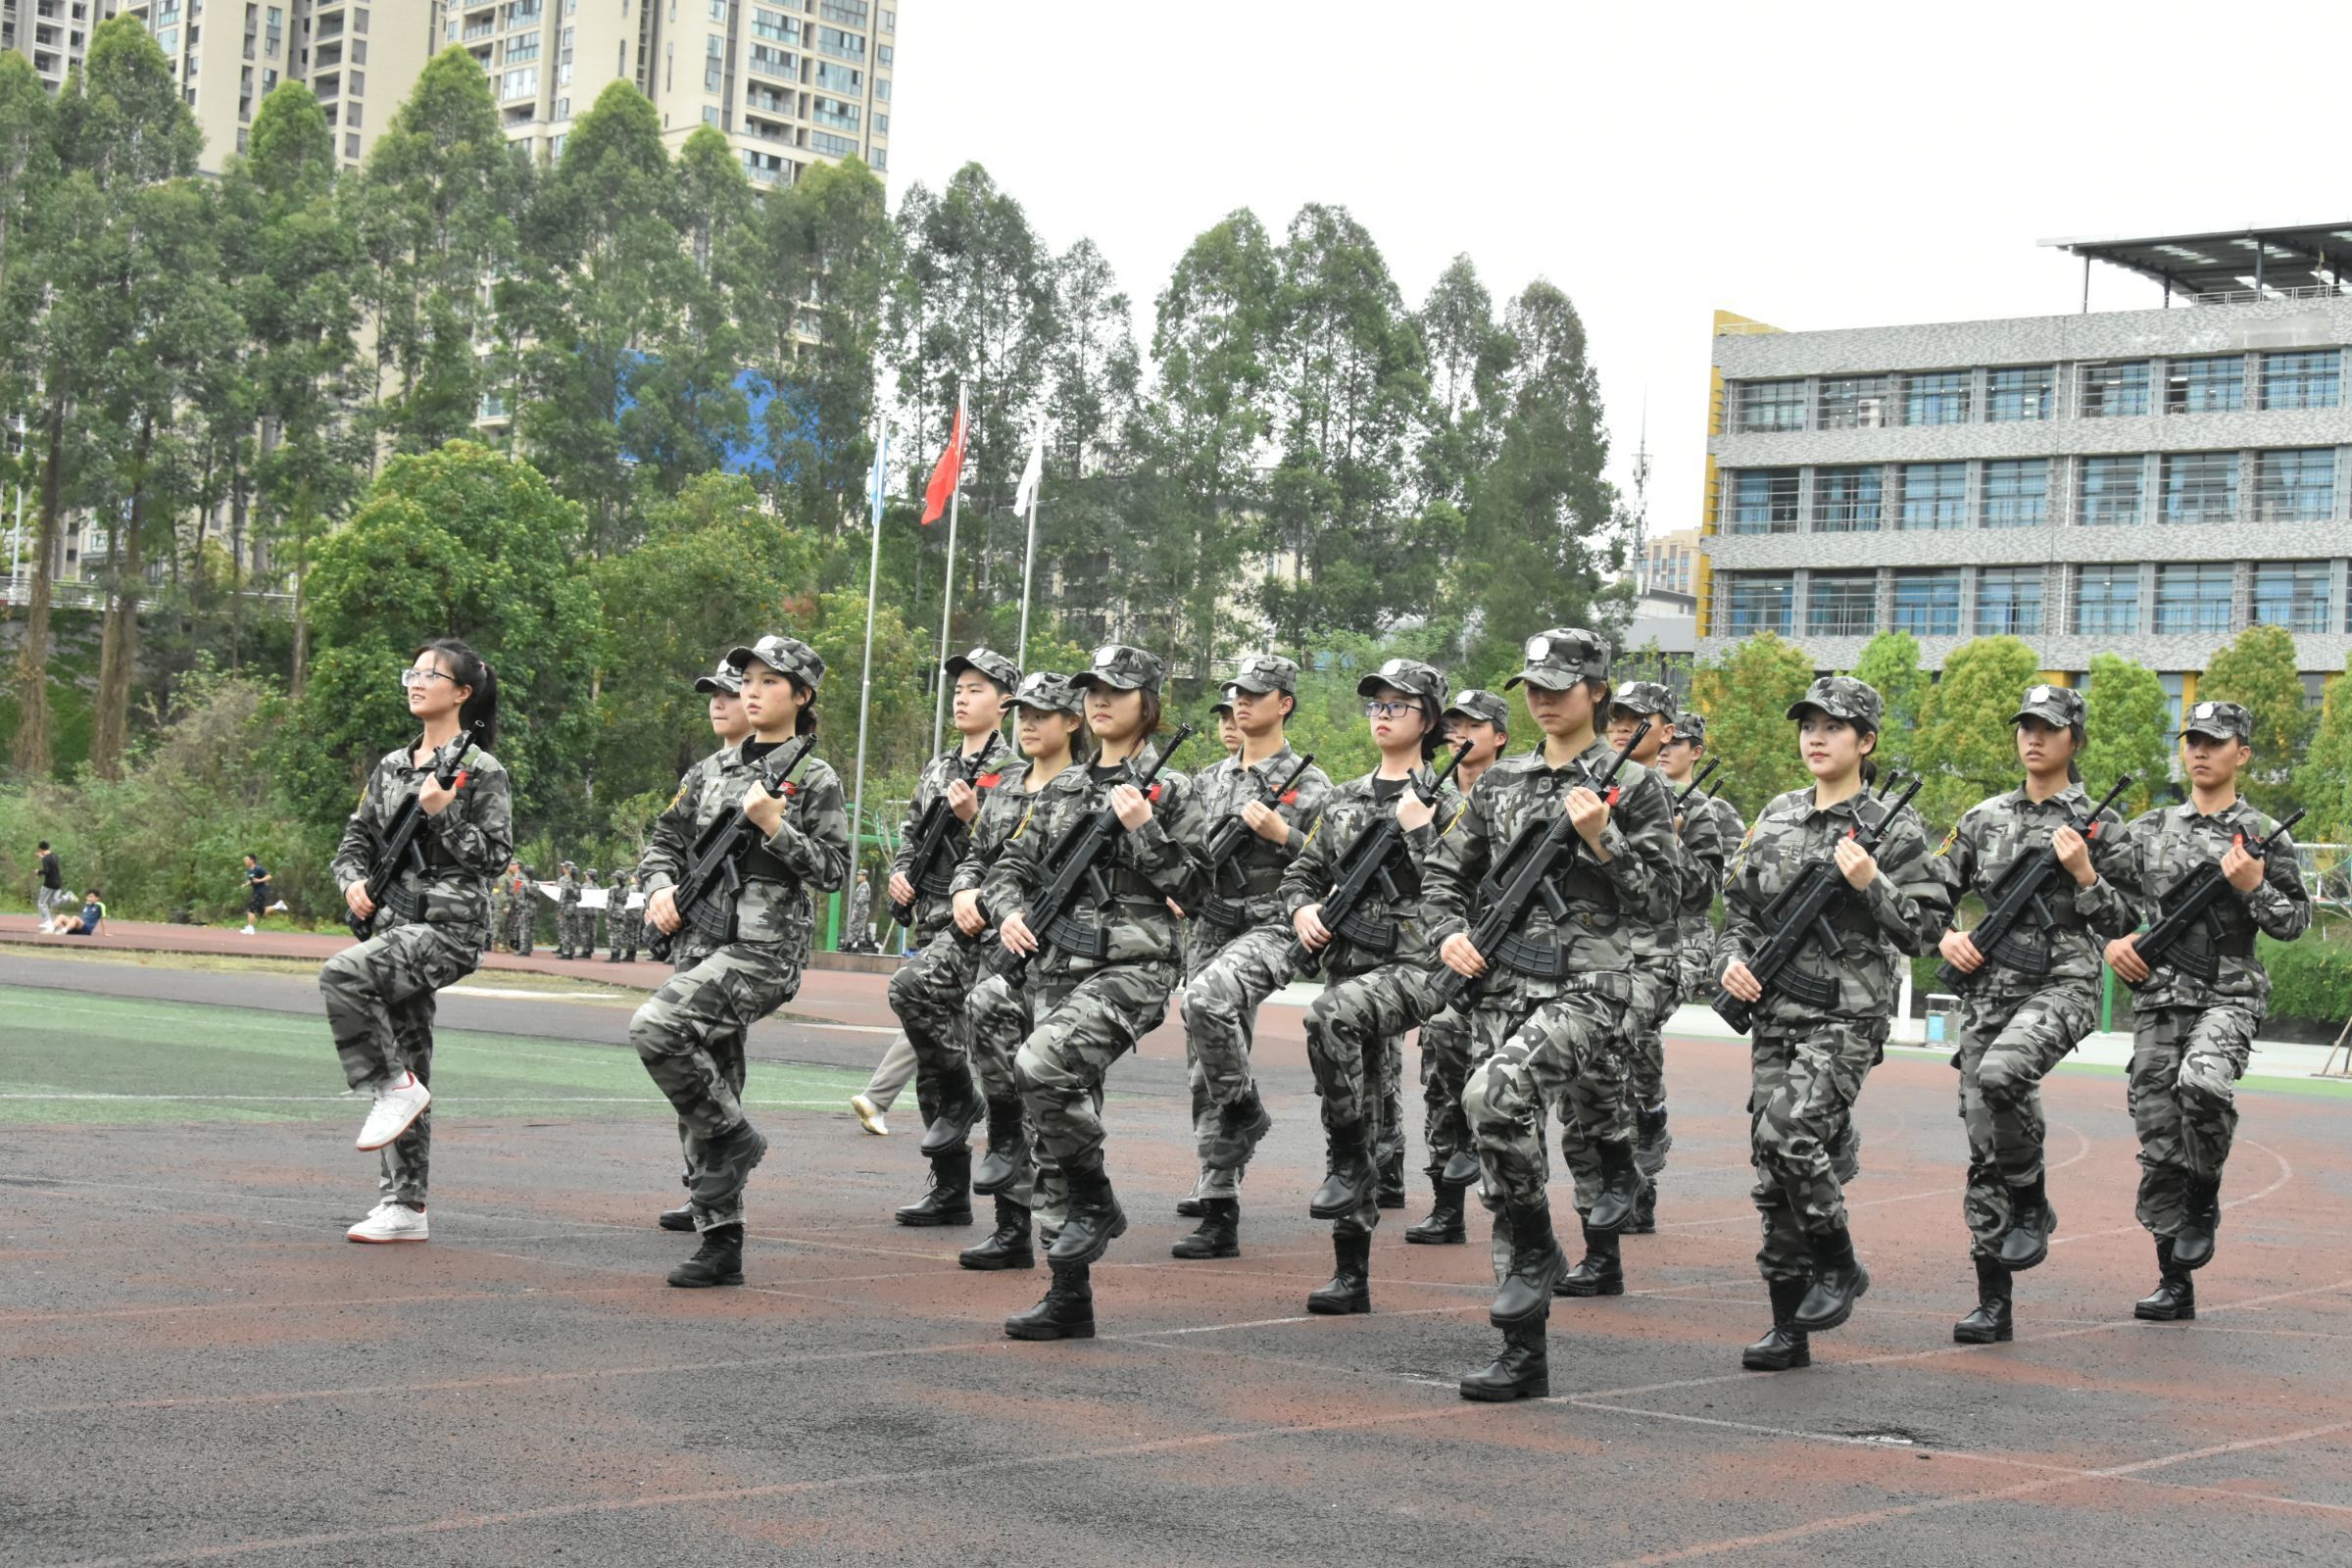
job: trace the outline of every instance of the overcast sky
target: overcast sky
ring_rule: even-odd
[[[1711,312],[1720,307],[1790,329],[2062,314],[2080,307],[2081,263],[2035,241],[2352,220],[2341,165],[2344,7],[2267,5],[2249,13],[2150,3],[1865,5],[1572,4],[1567,0],[1261,0],[1246,5],[1140,0],[904,0],[897,48],[889,183],[941,185],[964,162],[980,161],[1055,249],[1090,234],[1137,302],[1139,342],[1148,348],[1152,302],[1189,240],[1234,208],[1250,207],[1278,237],[1305,201],[1347,205],[1379,242],[1408,306],[1417,306],[1451,256],[1467,251],[1498,302],[1541,274],[1566,290],[1583,314],[1606,401],[1614,476],[1627,490],[1646,410],[1651,533],[1696,522],[1700,507]],[[2093,310],[2157,306],[2156,285],[2100,266],[2090,285]]]

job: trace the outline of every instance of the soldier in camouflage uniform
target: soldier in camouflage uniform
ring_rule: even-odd
[[[1678,833],[1695,873],[1686,878],[1680,914],[1679,994],[1684,1001],[1711,999],[1715,988],[1713,904],[1720,891],[1729,855],[1745,835],[1745,824],[1731,802],[1709,791],[1691,794],[1678,813]],[[1701,764],[1706,745],[1706,720],[1695,712],[1682,712],[1675,717],[1672,731],[1657,762],[1669,789],[1680,799]]]
[[[1192,1125],[1197,1129],[1202,1126],[1210,1108],[1206,1078],[1197,1059],[1192,1056],[1188,1042],[1188,1081],[1191,1102]],[[1221,698],[1210,710],[1218,743],[1228,759],[1239,754],[1241,738],[1230,702]],[[1176,1203],[1174,1212],[1181,1218],[1200,1219],[1206,1213],[1204,1189],[1211,1174],[1204,1169],[1200,1172],[1192,1192]]]
[[[511,858],[502,873],[493,881],[491,895],[491,917],[492,951],[507,938],[513,924],[513,910],[515,898],[515,883],[519,881],[519,866]]]
[[[1902,956],[1926,953],[1948,919],[1948,894],[1933,860],[1924,828],[1909,808],[1886,823],[1890,804],[1867,793],[1883,707],[1877,690],[1849,676],[1818,678],[1788,710],[1813,786],[1775,798],[1751,827],[1730,869],[1720,955],[1724,990],[1757,1005],[1752,1034],[1751,1156],[1758,1178],[1752,1193],[1764,1229],[1758,1261],[1773,1301],[1774,1329],[1742,1353],[1749,1369],[1776,1370],[1810,1364],[1808,1335],[1842,1325],[1870,1280],[1855,1256],[1831,1148],[1852,1113],[1866,1075],[1880,1058],[1899,996]],[[1833,989],[1837,1001],[1825,1010],[1809,1007],[1779,987],[1765,993],[1745,963],[1767,934],[1763,923],[1775,898],[1810,864],[1830,861],[1851,890],[1826,916],[1841,940],[1842,956],[1821,952],[1818,938],[1792,960],[1802,973]],[[1875,856],[1854,840],[1858,831],[1886,824]]]
[[[2194,1318],[2193,1272],[2211,1260],[2220,1219],[2220,1186],[2237,1123],[2233,1085],[2246,1069],[2254,1036],[2266,1013],[2272,985],[2254,947],[2257,932],[2282,942],[2298,939],[2312,922],[2312,906],[2291,841],[2271,818],[2238,796],[2237,776],[2252,758],[2253,716],[2234,702],[2199,702],[2189,711],[2179,741],[2191,799],[2139,816],[2121,836],[2103,872],[2141,914],[2153,919],[2188,874],[2216,862],[2232,890],[2212,906],[2206,927],[2183,942],[2213,956],[2216,977],[2210,985],[2172,961],[2150,970],[2131,934],[2109,942],[2104,956],[2119,976],[2133,987],[2134,1043],[2127,1096],[2140,1146],[2137,1219],[2156,1239],[2160,1285],[2133,1309],[2142,1320],[2171,1321]],[[2246,847],[2258,839],[2271,840],[2259,858]]]
[[[586,903],[589,892],[606,892],[595,869],[591,867],[581,872],[581,892],[582,902],[578,916],[580,941],[577,956],[583,959],[593,959],[600,945],[600,929],[606,921],[610,905],[610,895],[595,907]]]
[[[533,952],[538,902],[540,895],[532,866],[522,865],[512,889],[510,950],[519,956],[528,956]]]
[[[684,920],[671,892],[701,832],[715,819],[740,812],[766,835],[739,863],[743,883],[731,912],[730,937],[661,987],[632,1019],[631,1040],[650,1074],[701,1146],[690,1150],[690,1209],[703,1244],[696,1256],[668,1274],[670,1285],[689,1288],[741,1283],[745,1186],[768,1143],[751,1124],[712,1046],[747,1030],[797,994],[813,937],[814,896],[840,888],[850,865],[850,830],[841,780],[822,760],[807,758],[788,779],[769,778],[769,758],[814,730],[823,661],[806,643],[772,634],[729,652],[728,662],[742,676],[741,701],[754,737],[699,763],[653,826],[640,867],[651,924],[675,935]]]
[[[926,762],[902,826],[888,889],[895,911],[912,911],[906,923],[916,955],[890,979],[889,1000],[916,1056],[918,1104],[926,1127],[920,1150],[931,1165],[928,1189],[919,1200],[896,1209],[897,1223],[916,1227],[969,1225],[972,1219],[970,1132],[984,1112],[968,1057],[965,1007],[982,952],[952,918],[953,878],[987,795],[999,786],[1012,752],[1002,731],[1004,703],[1019,686],[1019,672],[1010,661],[984,647],[946,660],[942,673],[952,684],[951,710],[957,743]],[[922,823],[943,801],[956,823],[929,866],[913,863]],[[1017,1127],[1018,1101],[989,1109],[993,1137],[1004,1134],[1007,1115]]]
[[[633,867],[621,866],[611,871],[608,893],[607,920],[609,939],[608,962],[635,961],[641,941],[642,905],[633,910],[630,906],[631,894],[636,890]]]
[[[431,1129],[429,1086],[437,991],[475,970],[490,910],[490,882],[512,854],[511,780],[490,751],[497,734],[496,674],[465,642],[444,638],[423,646],[402,675],[411,714],[421,723],[421,738],[383,756],[372,769],[329,869],[353,913],[372,920],[368,937],[326,960],[318,977],[324,1007],[349,1088],[372,1095],[371,1107],[356,1147],[380,1154],[379,1203],[346,1235],[363,1243],[425,1242]],[[366,887],[392,821],[412,798],[424,813],[417,839],[425,869],[405,872],[372,903]],[[459,747],[462,771],[451,789],[441,788],[435,770],[451,746]]]
[[[2025,780],[2021,788],[1987,799],[1964,813],[1934,857],[1952,909],[1971,892],[1989,902],[2017,862],[2054,850],[2060,866],[2042,897],[2051,923],[2025,922],[1989,955],[1956,926],[1941,936],[1939,953],[1963,976],[1959,1036],[1952,1059],[1960,1074],[1959,1111],[1971,1148],[1963,1204],[1979,1285],[1977,1306],[1953,1327],[1956,1343],[2002,1343],[2014,1338],[2011,1275],[2041,1263],[2058,1221],[2046,1196],[2040,1082],[2097,1024],[2101,942],[2132,929],[2137,913],[2094,864],[2120,834],[2121,819],[2108,810],[2087,834],[2077,829],[2093,808],[2073,761],[2085,737],[2083,698],[2069,688],[2038,683],[2028,689],[2012,721]]]
[[[1448,781],[1441,793],[1425,764],[1439,747],[1446,689],[1443,674],[1426,663],[1396,658],[1359,681],[1369,727],[1382,758],[1375,771],[1332,789],[1302,851],[1281,879],[1280,896],[1299,947],[1317,956],[1326,987],[1308,1010],[1305,1039],[1319,1093],[1328,1151],[1327,1177],[1309,1202],[1310,1215],[1334,1221],[1335,1277],[1307,1298],[1308,1311],[1328,1316],[1370,1311],[1369,1245],[1378,1218],[1376,1151],[1389,1054],[1433,1010],[1429,967],[1434,956],[1420,895],[1420,872],[1432,847],[1460,814],[1464,803]],[[1324,907],[1349,851],[1380,818],[1392,813],[1403,834],[1404,862],[1391,871],[1398,899],[1375,891],[1337,931],[1324,922]]]
[[[1258,1008],[1291,979],[1289,927],[1283,921],[1279,888],[1284,872],[1304,845],[1331,787],[1327,774],[1311,765],[1294,780],[1299,760],[1284,731],[1296,703],[1297,663],[1271,653],[1244,656],[1222,694],[1233,710],[1240,747],[1194,776],[1195,793],[1211,836],[1237,816],[1248,829],[1226,864],[1206,867],[1210,882],[1198,906],[1187,906],[1186,981],[1182,1009],[1196,1112],[1194,1126],[1200,1173],[1196,1190],[1204,1213],[1198,1229],[1171,1248],[1179,1260],[1238,1257],[1239,1191],[1250,1154],[1272,1124],[1249,1070]],[[1272,793],[1289,781],[1278,801]]]
[[[574,862],[566,860],[560,863],[556,894],[558,957],[568,959],[575,956],[577,918],[579,906],[579,889]]]
[[[871,888],[868,875],[862,869],[858,874],[850,898],[848,916],[848,939],[844,946],[850,951],[864,952],[873,948]]]
[[[1577,1199],[1597,1230],[1620,1230],[1630,1218],[1640,1180],[1633,1162],[1633,1115],[1626,1094],[1629,1009],[1635,995],[1630,921],[1665,919],[1680,886],[1672,872],[1670,805],[1654,774],[1630,762],[1611,784],[1603,782],[1614,757],[1595,731],[1608,712],[1608,647],[1590,631],[1557,627],[1527,640],[1522,670],[1505,687],[1526,684],[1529,715],[1544,737],[1537,750],[1498,761],[1479,780],[1459,820],[1429,858],[1427,890],[1441,961],[1479,985],[1468,998],[1475,1066],[1464,1088],[1463,1105],[1482,1159],[1482,1196],[1494,1216],[1494,1251],[1498,1290],[1489,1316],[1505,1334],[1505,1348],[1493,1363],[1461,1380],[1463,1397],[1489,1400],[1540,1396],[1549,1389],[1544,1328],[1553,1291],[1566,1266],[1550,1222],[1542,1120],[1545,1108],[1607,1135],[1595,1141],[1596,1172],[1579,1174]],[[1548,832],[1564,813],[1576,832],[1553,886],[1564,915],[1538,900],[1503,948],[1483,954],[1466,929],[1478,885],[1509,860],[1514,844]]]
[[[1179,772],[1160,771],[1148,795],[1132,782],[1155,758],[1149,741],[1158,723],[1162,661],[1141,648],[1112,643],[1097,650],[1090,669],[1072,681],[1084,694],[1089,729],[1102,748],[1096,763],[1064,769],[1033,797],[1031,807],[985,876],[981,902],[1001,918],[1000,942],[1008,953],[1036,955],[1027,969],[1036,1025],[1015,1058],[1014,1073],[1042,1156],[1058,1162],[1068,1191],[1068,1214],[1048,1254],[1054,1282],[1037,1307],[1006,1320],[1007,1335],[1028,1340],[1093,1336],[1090,1267],[1126,1225],[1105,1169],[1099,1098],[1107,1068],[1163,1019],[1181,956],[1177,921],[1168,905],[1196,908],[1206,891],[1200,854],[1205,826],[1194,784]],[[1057,852],[1090,820],[1105,810],[1116,819],[1103,878],[1110,900],[1077,920],[1101,933],[1104,956],[1086,958],[1030,928],[1029,909]]]

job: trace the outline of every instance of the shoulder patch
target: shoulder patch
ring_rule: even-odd
[[[1956,842],[1959,836],[1959,829],[1956,823],[1947,833],[1936,852],[1936,856],[1940,858],[1946,855]]]

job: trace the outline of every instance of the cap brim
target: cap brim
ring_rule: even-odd
[[[2177,734],[2177,738],[2184,738],[2190,735],[2200,735],[2210,739],[2244,742],[2244,738],[2240,736],[2232,729],[2219,729],[2202,727],[2194,725],[2184,725]]]
[[[754,647],[740,645],[729,650],[724,657],[724,662],[740,670],[754,661],[756,655]]]
[[[2070,727],[2074,721],[2054,710],[2030,706],[2022,708],[2010,716],[2009,722],[2013,725],[2029,717],[2036,718],[2058,727]]]
[[[1071,684],[1074,689],[1083,691],[1099,686],[1116,690],[1141,690],[1145,683],[1140,681],[1128,681],[1091,671],[1072,677]]]
[[[1524,684],[1551,691],[1569,690],[1583,683],[1586,677],[1580,673],[1572,675],[1556,670],[1540,669],[1523,671],[1510,677],[1503,683],[1505,691]]]
[[[693,689],[699,694],[723,694],[733,696],[740,695],[740,685],[728,686],[710,674],[696,678]]]
[[[1240,691],[1255,695],[1262,695],[1284,690],[1278,683],[1241,678],[1226,682],[1223,689],[1227,691]]]
[[[1797,720],[1808,710],[1820,712],[1826,716],[1842,718],[1846,716],[1836,712],[1819,703],[1808,700],[1793,704],[1786,712],[1785,717]]]

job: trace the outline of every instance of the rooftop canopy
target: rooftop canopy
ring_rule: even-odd
[[[2041,245],[2121,267],[2166,285],[2167,295],[2181,294],[2198,301],[2219,303],[2341,292],[2345,272],[2352,270],[2352,220],[2335,223],[2286,227],[2251,227],[2239,230],[2138,238],[2067,238],[2042,240]]]

